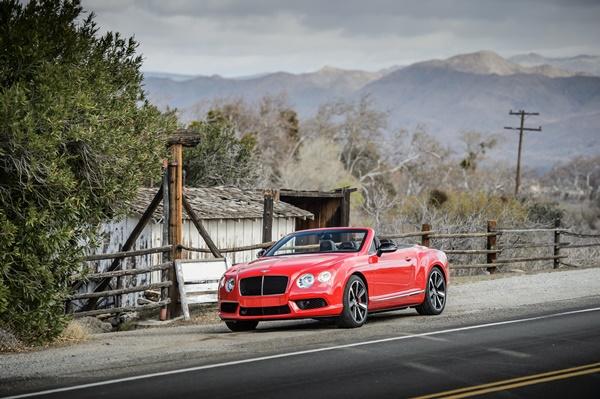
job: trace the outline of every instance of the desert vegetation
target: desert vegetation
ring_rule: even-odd
[[[353,223],[368,224],[384,232],[414,228],[425,222],[448,228],[465,229],[484,226],[486,220],[496,219],[501,226],[526,225],[550,225],[559,217],[569,226],[586,230],[598,230],[600,157],[579,157],[565,163],[558,163],[546,172],[526,171],[523,194],[514,197],[514,169],[511,160],[500,162],[489,159],[488,154],[494,150],[498,138],[473,131],[462,132],[459,152],[427,133],[426,126],[409,131],[404,129],[391,130],[388,121],[389,114],[378,111],[367,95],[356,102],[340,101],[322,105],[314,116],[300,120],[283,97],[266,97],[254,104],[240,99],[232,101],[216,100],[206,117],[191,125],[206,123],[217,113],[227,127],[221,131],[224,136],[233,134],[238,141],[230,147],[235,150],[242,142],[246,143],[243,162],[238,163],[239,168],[229,168],[230,158],[223,157],[216,161],[224,164],[211,167],[239,174],[229,183],[247,187],[273,187],[328,190],[343,186],[353,186],[360,189],[353,201]],[[195,155],[189,153],[193,165]],[[249,167],[256,173],[248,173]]]

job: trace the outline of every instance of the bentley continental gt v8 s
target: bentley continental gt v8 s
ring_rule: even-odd
[[[326,228],[298,231],[282,238],[268,249],[260,251],[258,259],[248,263],[238,264],[227,270],[220,280],[218,296],[219,316],[232,331],[254,330],[260,321],[309,318],[320,319],[335,318],[340,327],[348,328],[361,327],[366,321],[369,313],[413,307],[422,315],[436,315],[441,313],[446,306],[449,275],[447,256],[441,251],[417,245],[398,245],[390,240],[379,239],[372,228]]]

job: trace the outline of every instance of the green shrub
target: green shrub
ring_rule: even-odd
[[[460,229],[481,229],[487,220],[497,220],[500,225],[513,225],[525,223],[528,219],[528,207],[517,199],[482,192],[452,191],[445,192],[434,190],[434,192],[424,195],[405,198],[400,207],[394,210],[394,218],[404,219],[404,223],[412,224],[429,223],[440,228],[451,225]]]
[[[533,201],[528,204],[528,217],[531,222],[547,225],[551,225],[558,219],[563,219],[564,211],[559,207],[557,203],[551,202]]]
[[[164,133],[173,128],[173,117],[164,115],[145,101],[141,86],[141,57],[135,55],[137,44],[110,32],[99,38],[92,14],[85,19],[79,1],[33,0],[24,5],[14,0],[0,2],[0,169],[0,325],[12,330],[28,343],[39,343],[56,337],[65,325],[64,300],[69,291],[68,277],[79,267],[84,244],[92,239],[98,222],[121,214],[125,200],[131,199],[142,182],[160,172],[160,160],[164,155]]]
[[[234,128],[230,121],[219,111],[210,111],[205,120],[192,122],[187,128],[195,131],[201,136],[201,140],[197,147],[184,149],[186,185],[195,186],[214,186],[218,185],[251,186],[256,181],[258,169],[256,163],[256,137],[249,133],[238,139]]]

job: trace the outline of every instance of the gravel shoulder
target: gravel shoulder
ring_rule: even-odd
[[[330,324],[310,320],[262,323],[254,333],[229,333],[224,324],[182,325],[93,335],[88,341],[67,347],[55,347],[23,353],[0,353],[0,395],[85,382],[119,376],[124,376],[263,355],[286,351],[292,351],[357,341],[445,328],[582,307],[600,306],[600,267],[591,269],[558,271],[549,273],[523,274],[469,281],[451,281],[447,308],[443,315],[434,317],[419,316],[411,309],[374,315],[363,328],[352,330],[337,329]]]

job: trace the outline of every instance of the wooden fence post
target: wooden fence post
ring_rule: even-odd
[[[426,247],[430,247],[430,238],[428,233],[424,234],[422,234],[421,239],[421,244]],[[426,232],[431,231],[431,225],[429,224],[422,224],[421,232]]]
[[[554,225],[555,229],[554,234],[554,244],[553,257],[554,255],[553,264],[553,268],[555,269],[559,268],[560,264],[560,259],[558,258],[560,255],[560,233],[561,219],[557,218],[555,221]]]
[[[497,224],[496,220],[487,220],[487,233],[488,233],[486,246],[486,250],[491,251],[496,250],[497,246],[497,237],[496,230]],[[497,257],[497,252],[488,252],[486,262],[488,264],[495,264]],[[488,267],[487,270],[490,274],[497,272],[497,266],[492,267]],[[495,233],[491,236],[490,233]]]
[[[263,223],[262,240],[263,243],[270,242],[272,241],[272,235],[273,213],[273,194],[272,190],[265,190],[264,195]]]
[[[340,227],[348,227],[350,224],[350,197],[351,191],[346,187],[341,189],[342,194],[342,198],[340,208]]]
[[[163,172],[162,187],[163,197],[162,201],[163,207],[162,241],[161,245],[165,246],[169,245],[170,240],[169,235],[169,228],[170,224],[169,220],[170,214],[169,183],[169,179],[168,172],[169,174],[168,160],[163,160]],[[167,320],[168,316],[168,305],[160,308],[159,319],[162,321]],[[161,282],[169,281],[171,271],[168,269],[163,269],[161,272]],[[169,295],[169,289],[166,287],[161,289],[161,294],[160,301],[165,301]],[[169,262],[171,250],[162,253],[162,262],[164,263]]]
[[[182,167],[182,151],[183,149],[181,144],[175,144],[171,146],[172,156],[172,162],[169,163],[169,239],[172,246],[170,261],[174,261],[181,258],[182,252],[181,246],[183,239],[182,221],[183,217],[183,202]],[[168,306],[168,318],[173,318],[178,316],[181,309],[179,303],[179,290],[176,277],[175,269],[174,267],[169,270],[169,278],[173,283],[169,289],[169,294],[170,302]]]

